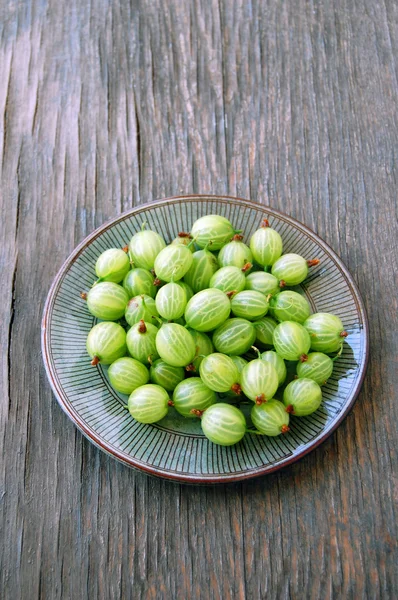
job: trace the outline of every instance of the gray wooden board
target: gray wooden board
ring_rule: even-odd
[[[0,91],[1,297],[0,308],[2,365],[1,396],[1,597],[5,599],[147,598],[206,599],[397,598],[398,592],[396,563],[397,423],[397,96],[398,4],[392,0],[256,0],[146,0],[70,0],[0,1]],[[338,252],[358,282],[368,310],[371,334],[371,360],[365,384],[353,411],[329,441],[299,463],[275,475],[238,485],[196,488],[153,479],[116,463],[87,442],[58,407],[45,376],[40,353],[40,320],[46,293],[59,266],[82,238],[106,220],[131,207],[153,199],[189,192],[231,194],[270,204],[309,225]]]

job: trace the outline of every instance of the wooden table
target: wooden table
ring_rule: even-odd
[[[1,598],[5,599],[248,599],[396,599],[398,595],[396,559],[397,437],[397,159],[398,137],[397,99],[398,5],[394,0],[297,0],[290,2],[279,0],[96,0],[3,0],[0,11],[0,85],[1,241],[2,459]],[[191,192],[238,195],[281,209],[313,228],[340,254],[359,284],[368,310],[371,332],[371,359],[364,387],[350,416],[325,444],[294,466],[274,475],[242,484],[199,488],[169,483],[129,470],[96,449],[78,432],[57,405],[44,373],[40,351],[40,323],[44,300],[55,273],[78,242],[106,220],[135,205],[161,197]]]

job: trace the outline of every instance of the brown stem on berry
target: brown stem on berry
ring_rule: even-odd
[[[251,269],[253,265],[251,264],[253,263],[248,262],[242,267],[241,271],[244,273]]]
[[[300,362],[304,363],[305,362],[308,360],[308,355],[304,353],[299,357]]]
[[[279,283],[279,287],[282,288],[286,287],[286,282],[284,280],[280,280]]]
[[[128,253],[129,248],[128,245],[125,246],[121,249],[126,253]]]
[[[261,228],[265,228],[270,227],[270,223],[269,223],[268,219],[263,219],[263,220],[260,226]]]
[[[290,414],[294,414],[294,409],[293,405],[289,404],[286,408],[286,412]]]
[[[168,401],[168,406],[174,406],[174,402],[171,400]]]
[[[82,293],[81,291],[80,296],[83,300],[87,300],[87,293],[83,292]]]
[[[191,409],[190,413],[200,418],[201,417],[203,416],[204,410],[195,409]]]
[[[260,405],[267,402],[267,400],[264,394],[263,393],[261,394],[256,396],[256,397],[255,401],[256,405]]]
[[[152,366],[153,364],[152,356],[150,354],[147,358],[149,364]]]
[[[146,325],[144,320],[140,320],[139,322],[138,331],[140,333],[146,333],[147,329]]]
[[[298,379],[298,375],[296,373],[293,377],[294,381],[296,379]]]
[[[232,298],[237,292],[237,290],[234,290],[226,292],[226,294],[228,298]]]
[[[307,260],[307,264],[309,268],[310,267],[318,265],[320,262],[320,260],[318,259],[314,259],[312,260]]]
[[[289,430],[290,432],[290,428],[289,426],[284,424],[284,425],[281,426],[281,432],[282,434],[286,434]]]
[[[189,364],[185,367],[185,370],[188,372],[196,372],[196,368],[194,364],[192,363],[191,363]]]
[[[242,391],[242,389],[239,383],[234,383],[231,387],[231,389],[235,394],[240,395],[241,395]]]
[[[231,241],[242,241],[243,239],[243,235],[239,234],[235,234],[231,239]]]
[[[340,333],[340,337],[345,338],[348,336],[348,332],[344,330],[345,331],[341,331]]]
[[[100,362],[100,358],[98,356],[94,356],[91,362],[91,365],[95,366]]]
[[[161,285],[161,281],[160,279],[156,277],[153,282],[153,284],[156,288],[157,287]]]
[[[185,238],[190,238],[192,237],[190,233],[188,232],[179,232],[178,235],[178,237]]]

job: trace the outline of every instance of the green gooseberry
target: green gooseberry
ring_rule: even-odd
[[[320,260],[306,260],[298,254],[290,253],[282,256],[273,264],[271,273],[279,280],[281,287],[286,286],[294,286],[303,282],[306,278],[308,274],[308,267],[318,265]]]
[[[141,268],[134,268],[128,272],[123,281],[123,286],[126,290],[130,298],[137,296],[144,295],[154,298],[158,289],[154,284],[155,279],[153,275],[149,270]]]
[[[175,281],[176,282],[184,277],[192,264],[193,260],[193,255],[187,247],[183,245],[169,245],[159,252],[156,258],[154,267],[157,277],[161,280],[167,282]]]
[[[286,406],[281,402],[275,399],[273,399],[268,402],[259,405],[255,404],[252,408],[251,413],[251,419],[253,424],[260,433],[272,437],[287,433],[289,430],[289,414],[286,410]]]
[[[307,318],[304,325],[310,336],[312,350],[327,353],[332,353],[339,350],[341,348],[343,341],[348,334],[344,329],[342,322],[339,317],[329,313],[315,313]]]
[[[271,274],[264,271],[256,271],[247,275],[245,282],[245,289],[249,290],[253,290],[261,293],[265,295],[265,296],[277,294],[280,290],[279,285],[279,281]]]
[[[204,356],[206,356],[214,352],[214,347],[212,342],[208,335],[202,332],[197,331],[191,328],[187,329],[193,338],[196,349],[196,357],[193,361],[192,364],[187,366],[187,370],[198,372],[199,368]]]
[[[269,310],[270,314],[276,319],[281,322],[284,321],[294,321],[303,324],[305,320],[311,315],[311,309],[309,304],[305,297],[296,292],[289,290],[278,293],[270,299]]]
[[[153,324],[141,320],[140,322],[133,325],[127,333],[127,348],[132,357],[144,364],[150,364],[160,357],[156,349],[156,337],[159,329]]]
[[[171,282],[160,288],[156,297],[156,308],[158,313],[164,318],[168,320],[172,320],[177,319],[183,316],[187,302],[187,297],[184,288],[177,283]]]
[[[254,343],[256,336],[256,331],[253,324],[248,320],[240,318],[228,319],[213,332],[213,344],[218,352],[230,355],[239,355],[248,351]]]
[[[306,329],[298,323],[291,321],[284,321],[275,328],[273,335],[273,342],[276,351],[283,359],[293,361],[306,360],[311,344],[311,339]]]
[[[198,331],[205,332],[215,329],[225,321],[229,316],[231,308],[231,303],[228,297],[220,290],[214,288],[210,288],[199,292],[193,296],[186,306],[185,313],[185,319],[188,326]]]
[[[279,383],[277,371],[273,365],[269,362],[264,361],[260,358],[258,358],[249,362],[243,369],[240,378],[240,382],[243,392],[249,399],[258,404],[266,402],[272,398],[277,391]]]
[[[290,382],[284,390],[283,401],[289,413],[293,414],[296,416],[306,416],[311,414],[319,408],[322,400],[322,394],[320,386],[313,379],[303,378],[299,378]]]
[[[267,346],[265,347],[273,346],[273,333],[278,323],[275,320],[268,316],[267,316],[253,322],[253,324],[256,330],[256,344],[259,344],[261,346]]]
[[[168,391],[173,391],[180,382],[184,379],[185,373],[184,369],[181,367],[177,367],[167,364],[163,359],[158,359],[150,366],[150,378],[152,383],[159,385]]]
[[[187,302],[193,297],[194,293],[191,287],[185,282],[181,280],[180,280],[176,282],[174,282],[178,285],[184,290],[186,294]]]
[[[238,371],[240,375],[243,369],[248,363],[248,361],[240,356],[235,355],[231,355],[230,359],[231,358],[238,370]]]
[[[231,306],[232,311],[236,317],[239,317],[254,321],[263,317],[268,312],[269,304],[265,296],[259,292],[251,290],[243,290],[232,297]]]
[[[164,418],[167,414],[170,400],[167,391],[162,388],[161,386],[153,384],[146,384],[134,390],[129,397],[128,402],[128,409],[132,417],[137,421],[141,423],[149,424],[157,422]]]
[[[201,424],[204,435],[213,443],[223,446],[230,446],[239,442],[244,436],[247,428],[245,418],[243,414],[237,407],[224,403],[215,403],[204,411],[201,421]]]
[[[159,330],[156,337],[156,348],[159,355],[165,362],[173,366],[184,367],[191,363],[195,357],[196,353],[196,347],[192,336],[186,328],[176,323],[165,323]]]
[[[191,235],[197,245],[201,248],[208,246],[214,251],[219,250],[228,242],[229,242],[234,235],[240,232],[235,230],[229,220],[224,217],[216,215],[206,215],[196,220],[191,231]]]
[[[306,362],[299,362],[297,365],[296,372],[299,378],[305,378],[314,380],[319,385],[326,383],[333,371],[333,360],[325,354],[320,352],[309,352]]]
[[[122,281],[130,269],[130,262],[126,253],[122,249],[112,248],[103,252],[99,257],[96,262],[95,268],[96,274],[100,281],[107,281],[117,283]]]
[[[129,243],[129,252],[135,267],[143,268],[149,270],[153,269],[156,257],[166,246],[164,239],[156,232],[149,230],[143,230],[133,235]]]
[[[209,283],[209,288],[216,288],[226,293],[229,292],[239,292],[245,290],[246,278],[242,270],[234,266],[227,266],[219,269],[212,277]]]
[[[125,289],[121,286],[112,282],[101,282],[96,284],[91,288],[86,297],[88,311],[97,318],[106,321],[115,321],[124,316],[124,315],[129,298]]]
[[[274,264],[277,259],[281,256],[283,245],[281,236],[277,231],[270,227],[267,219],[264,219],[260,228],[252,236],[250,242],[250,248],[252,252],[254,260],[259,264],[263,266],[270,266]]]
[[[111,322],[102,322],[95,325],[90,331],[87,338],[86,345],[87,351],[92,360],[91,364],[95,366],[99,363],[104,364],[110,364],[119,358],[123,357],[126,353],[127,349],[126,344],[126,334],[123,328],[118,324]]]
[[[222,247],[218,256],[218,260],[221,267],[234,266],[240,269],[245,268],[245,272],[248,272],[252,266],[253,260],[252,252],[246,244],[242,242],[243,236],[239,235],[235,235],[231,242]]]
[[[129,395],[137,388],[147,383],[149,379],[149,373],[147,368],[140,362],[130,357],[122,357],[113,362],[108,369],[108,375],[110,383],[115,390],[123,394]]]
[[[191,243],[192,241],[190,234],[188,233],[181,232],[176,238],[172,240],[171,245],[182,245],[186,246],[193,254],[195,251],[195,247],[193,243]]]
[[[194,418],[201,415],[201,413],[215,403],[217,399],[215,392],[206,386],[200,377],[192,377],[180,382],[175,389],[173,395],[173,404],[175,409],[183,416],[189,418]]]
[[[130,299],[127,305],[125,313],[125,319],[130,326],[142,320],[150,323],[154,323],[154,317],[158,317],[159,315],[156,304],[154,299],[146,295],[141,295]]]
[[[275,351],[271,351],[262,352],[261,359],[272,364],[275,368],[278,375],[278,387],[282,385],[286,379],[287,373],[286,365],[282,357],[278,355]]]
[[[184,276],[184,280],[190,287],[196,293],[209,287],[210,280],[219,267],[217,259],[210,251],[203,249],[193,253],[193,261],[189,269]]]
[[[211,389],[216,392],[222,393],[231,390],[238,394],[240,393],[241,389],[239,383],[239,371],[230,357],[221,353],[213,353],[203,358],[199,368],[200,376],[205,384]]]

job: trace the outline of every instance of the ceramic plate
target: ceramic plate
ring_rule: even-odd
[[[97,229],[80,244],[61,268],[50,290],[45,307],[42,326],[42,351],[48,377],[59,404],[86,437],[102,450],[126,464],[154,475],[181,482],[208,483],[235,481],[269,473],[296,461],[324,441],[339,425],[352,407],[363,380],[368,356],[368,329],[363,303],[355,283],[340,259],[317,235],[300,223],[274,209],[236,198],[207,196],[186,196],[159,201],[135,208]],[[314,312],[332,312],[341,318],[348,333],[342,356],[335,364],[333,375],[324,387],[322,408],[308,418],[291,418],[291,432],[277,438],[248,435],[237,446],[223,447],[211,444],[201,433],[199,421],[181,418],[172,408],[165,420],[153,425],[144,425],[134,421],[123,407],[128,399],[112,390],[107,377],[107,366],[92,367],[85,347],[87,334],[96,321],[89,313],[79,293],[88,289],[95,279],[95,262],[100,253],[110,247],[123,247],[144,221],[169,242],[181,231],[189,230],[196,219],[208,213],[226,216],[237,228],[242,228],[247,241],[265,217],[281,235],[284,243],[284,252],[295,252],[307,258],[320,258],[320,264],[311,270],[308,278],[298,290],[307,297]]]

